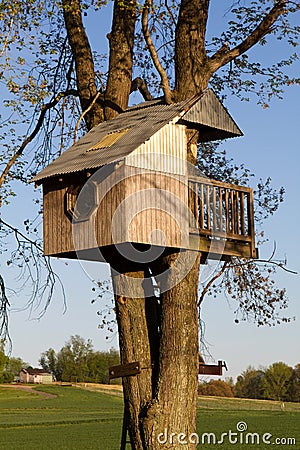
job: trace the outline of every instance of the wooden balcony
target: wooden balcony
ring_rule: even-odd
[[[197,249],[205,254],[209,253],[212,259],[216,258],[226,260],[230,256],[236,256],[246,258],[258,258],[257,251],[255,247],[254,212],[253,199],[253,190],[247,187],[229,184],[200,177],[189,177],[189,206],[192,212],[190,219],[190,230],[189,237],[191,249]]]

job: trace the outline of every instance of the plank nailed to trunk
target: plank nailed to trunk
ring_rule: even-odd
[[[136,375],[141,373],[141,366],[140,362],[131,362],[133,363],[129,363],[116,366],[113,366],[109,368],[109,379],[113,379],[115,378],[131,376]]]

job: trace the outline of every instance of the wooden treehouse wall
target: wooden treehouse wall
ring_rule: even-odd
[[[69,177],[62,181],[44,183],[44,251],[46,255],[61,255],[67,253],[69,257],[76,257],[72,254],[75,250],[82,250],[129,242],[167,246],[168,247],[183,248],[188,246],[189,226],[187,177],[139,169],[122,165],[98,184],[99,206],[87,221],[72,222],[71,218],[66,214],[65,197],[69,185],[76,180],[76,173],[73,180]]]

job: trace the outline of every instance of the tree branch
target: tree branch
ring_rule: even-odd
[[[159,74],[161,79],[161,86],[163,90],[166,103],[168,104],[172,103],[172,99],[171,92],[169,84],[169,80],[165,70],[162,65],[160,61],[156,50],[151,37],[148,22],[149,9],[152,3],[152,0],[146,0],[143,10],[142,15],[142,29],[144,37],[152,59],[153,63]]]
[[[58,104],[61,99],[66,97],[70,95],[77,96],[78,92],[73,89],[63,92],[59,93],[53,100],[45,104],[41,107],[41,111],[36,125],[32,132],[23,142],[7,163],[1,175],[0,180],[0,188],[2,187],[5,180],[11,168],[19,157],[23,154],[23,152],[27,146],[35,137],[38,133],[42,126],[47,111],[53,108]],[[0,208],[2,204],[2,199],[0,195]]]
[[[43,303],[43,307],[38,317],[42,317],[45,313],[50,303],[53,296],[55,286],[58,282],[62,293],[64,304],[64,310],[66,310],[66,297],[64,287],[59,277],[52,267],[50,257],[43,256],[43,247],[36,241],[31,239],[15,227],[0,219],[0,225],[4,226],[8,231],[13,233],[17,246],[15,250],[11,252],[11,259],[7,261],[7,265],[11,265],[15,262],[21,272],[17,280],[23,280],[19,291],[24,291],[28,281],[32,287],[30,296],[24,308],[35,309]],[[8,300],[4,294],[0,285],[0,321],[5,319],[4,310],[1,312],[4,302],[8,307]],[[0,332],[3,332],[0,325]]]
[[[73,144],[77,143],[76,142],[78,129],[81,122],[84,117],[92,108],[101,94],[102,93],[98,92],[95,97],[91,103],[85,111],[83,111],[78,120],[75,126],[74,133]]]
[[[134,79],[131,84],[131,88],[130,93],[139,90],[145,101],[148,101],[153,100],[153,97],[150,92],[147,85],[146,81],[139,77],[138,77]]]
[[[3,277],[2,277],[0,273],[0,339],[3,338],[7,338],[11,344],[8,327],[8,309],[10,305],[6,293],[5,285]]]
[[[198,301],[198,307],[200,306],[203,301],[206,294],[212,285],[225,271],[229,264],[229,262],[227,261],[225,261],[222,267],[218,273],[209,281],[203,289]]]
[[[210,58],[209,62],[209,66],[213,74],[221,67],[225,65],[234,59],[247,51],[257,43],[267,34],[273,31],[274,28],[272,26],[277,20],[280,16],[286,12],[287,3],[286,0],[279,0],[274,6],[247,38],[233,49],[229,50],[227,44],[225,44]]]

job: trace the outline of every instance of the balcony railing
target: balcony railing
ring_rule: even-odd
[[[254,216],[253,197],[253,189],[242,186],[234,185],[200,177],[189,177],[189,206],[192,212],[190,219],[190,233],[194,232],[211,239],[214,238],[248,245],[250,251],[248,256],[257,257],[255,246]]]

